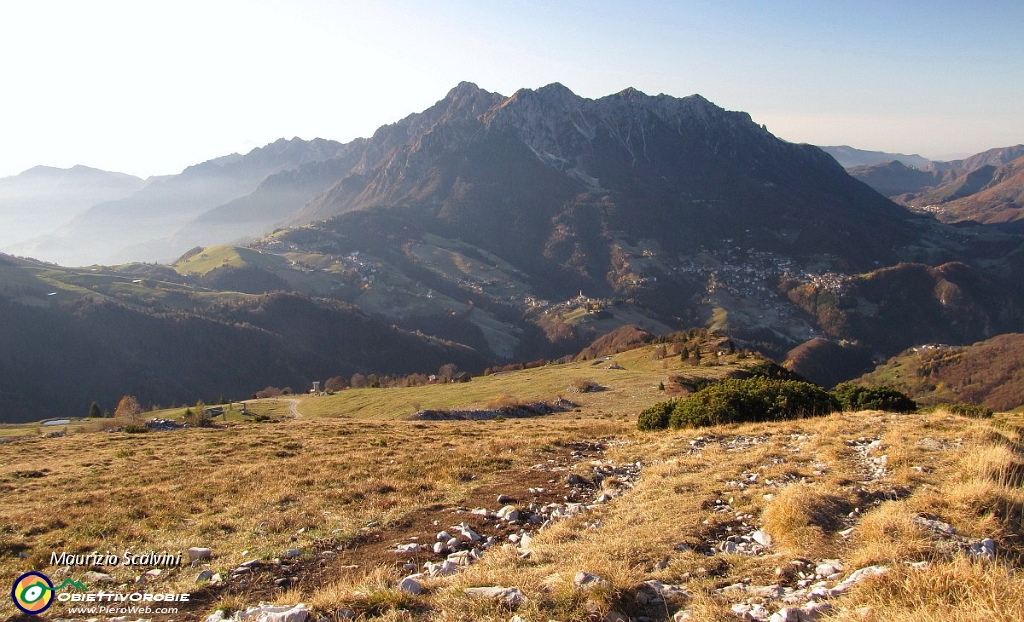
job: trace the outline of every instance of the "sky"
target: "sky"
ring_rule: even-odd
[[[349,0],[117,0],[5,2],[0,9],[0,178],[39,165],[68,167],[79,164],[142,176],[177,173],[189,165],[234,152],[244,153],[282,137],[327,138],[345,142],[429,107],[462,80],[504,95],[558,81],[584,97],[595,98],[630,88],[682,97],[696,93],[727,109],[745,111],[783,140],[921,155],[946,160],[1024,141],[1024,3],[1017,0],[913,0],[609,1]]]

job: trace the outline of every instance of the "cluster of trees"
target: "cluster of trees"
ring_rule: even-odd
[[[405,375],[371,374],[354,373],[349,377],[339,375],[329,378],[324,384],[324,390],[331,394],[349,388],[357,389],[364,388],[389,388],[418,386],[435,383],[445,383],[450,382],[460,376],[460,371],[457,365],[453,363],[446,363],[439,368],[436,374],[428,375],[421,373],[414,373]],[[274,395],[261,395],[259,391],[254,397],[271,397]]]
[[[568,355],[555,360],[539,359],[527,362],[512,363],[506,365],[494,366],[485,368],[483,374],[485,376],[497,373],[537,368],[542,367],[550,363],[566,363],[570,362],[575,358],[571,355]]]

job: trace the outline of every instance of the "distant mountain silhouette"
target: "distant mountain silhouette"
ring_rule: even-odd
[[[927,166],[931,161],[917,154],[902,154],[863,150],[844,145],[842,146],[824,146],[820,148],[833,157],[844,167],[848,169],[892,162],[899,162],[905,166],[921,169]]]
[[[294,168],[306,162],[327,160],[337,154],[342,144],[321,139],[306,141],[282,139],[243,155],[234,154],[189,167],[179,174],[154,179],[137,192],[124,198],[96,204],[51,234],[33,241],[29,254],[67,265],[137,261],[173,260],[182,250],[171,249],[162,240],[205,212],[253,192],[268,175]]]
[[[93,205],[126,197],[141,189],[147,183],[140,178],[120,173],[113,173],[79,165],[68,169],[39,166],[29,169],[18,175],[0,179],[0,252],[26,251],[25,242],[50,232],[83,213]]]

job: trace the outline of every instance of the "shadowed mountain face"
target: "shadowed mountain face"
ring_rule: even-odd
[[[631,89],[596,100],[581,99],[559,84],[502,98],[463,83],[430,110],[379,131],[370,142],[374,144],[402,136],[377,164],[347,177],[292,218],[294,225],[373,206],[402,206],[419,210],[483,245],[534,257],[565,247],[584,220],[596,231],[624,230],[632,239],[655,237],[667,251],[698,246],[743,233],[759,249],[795,255],[819,254],[854,239],[844,258],[860,265],[892,259],[894,249],[909,232],[905,212],[851,179],[835,161],[816,148],[778,140],[743,113],[727,112],[698,96],[679,99],[663,95],[652,97]]]

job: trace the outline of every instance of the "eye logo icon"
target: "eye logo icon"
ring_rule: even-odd
[[[21,575],[15,581],[12,588],[11,595],[13,602],[22,612],[32,615],[41,613],[50,607],[54,599],[55,590],[49,578],[40,572],[33,571]]]

